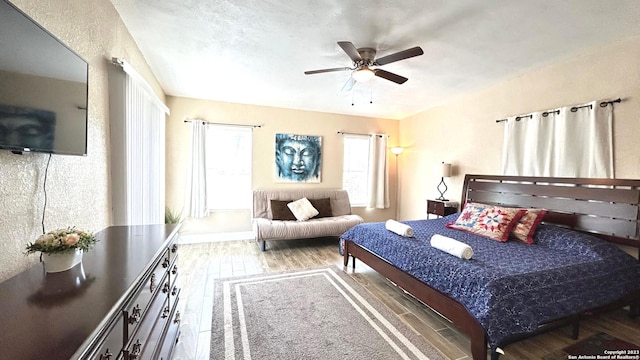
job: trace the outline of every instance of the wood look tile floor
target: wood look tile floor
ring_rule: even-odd
[[[338,242],[336,238],[267,242],[267,251],[261,253],[255,241],[235,241],[179,245],[180,297],[180,310],[182,315],[181,336],[173,356],[173,360],[210,360],[210,333],[213,303],[213,292],[214,280],[220,278],[329,266],[337,266],[342,269],[342,259],[337,250]],[[361,262],[357,262],[355,272],[349,266],[346,271],[412,328],[438,349],[447,359],[471,359],[468,337],[457,330],[445,319],[407,294]],[[570,338],[570,327],[564,327],[553,331],[506,346],[500,359],[507,360],[539,359],[544,356],[576,342]],[[602,331],[628,341],[637,343],[640,338],[640,318],[630,319],[623,309],[581,321],[580,340]]]

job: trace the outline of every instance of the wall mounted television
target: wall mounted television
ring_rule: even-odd
[[[87,155],[88,91],[88,63],[54,36],[21,11],[6,0],[0,0],[0,149],[10,150],[15,153],[34,152],[73,155]]]

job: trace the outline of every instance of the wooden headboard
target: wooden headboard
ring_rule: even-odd
[[[468,201],[490,204],[521,207],[543,208],[549,211],[542,223],[555,224],[591,233],[614,243],[628,245],[640,249],[639,211],[640,195],[640,180],[581,178],[564,178],[475,175],[465,175],[461,205]]]

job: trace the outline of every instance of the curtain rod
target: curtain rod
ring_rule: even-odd
[[[370,136],[377,136],[381,137],[385,136],[390,137],[390,135],[384,134],[374,134],[356,133],[340,131],[337,131],[337,134],[347,135],[351,135]]]
[[[615,103],[619,103],[621,102],[621,98],[617,98],[617,99],[610,101],[604,101],[599,104],[600,107],[606,107],[610,104],[612,105]],[[549,114],[554,113],[559,114],[561,110],[554,110],[552,111],[546,111],[542,113],[542,117],[547,117]],[[572,107],[570,110],[572,112],[576,112],[578,109],[587,107],[591,108],[591,107],[590,103],[589,105],[577,106]],[[514,120],[519,121],[524,118],[532,118],[532,114],[527,114],[529,115],[525,115],[517,116]],[[496,120],[495,119],[496,123],[505,122],[508,120],[506,119],[498,119],[500,120]]]
[[[197,121],[201,121],[205,123],[207,125],[213,125],[230,126],[243,127],[260,128],[263,126],[262,125],[242,124],[222,123],[218,123],[210,122],[205,120],[197,119],[188,119],[183,121],[185,122],[185,123]]]

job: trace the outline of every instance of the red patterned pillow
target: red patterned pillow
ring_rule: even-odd
[[[536,228],[542,220],[546,214],[548,210],[538,209],[526,209],[527,211],[519,220],[517,224],[514,227],[511,233],[512,236],[517,239],[528,244],[533,244],[534,242],[533,236],[535,233]]]
[[[488,205],[476,203],[471,203],[469,202],[464,204],[463,210],[455,222],[446,224],[447,227],[454,228],[462,230],[470,230],[473,226],[482,212]]]
[[[446,224],[447,227],[465,231],[502,242],[506,242],[513,228],[518,222],[521,217],[527,212],[524,209],[512,208],[475,203],[466,203],[462,212],[455,222]]]

